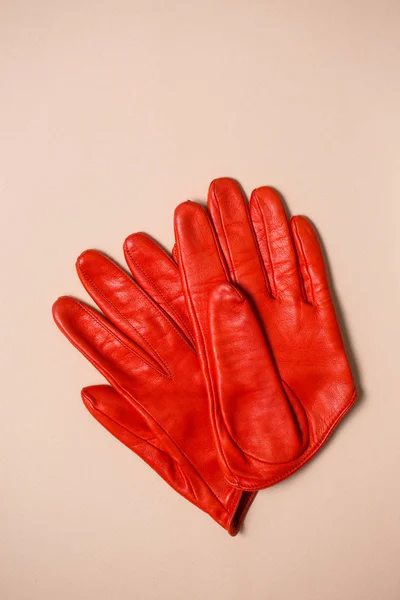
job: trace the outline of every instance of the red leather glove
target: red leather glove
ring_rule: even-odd
[[[228,482],[244,489],[260,489],[274,484],[296,471],[317,452],[356,399],[356,391],[346,356],[329,289],[322,253],[315,231],[308,220],[300,216],[288,220],[278,195],[269,187],[258,188],[251,194],[250,211],[238,185],[231,179],[219,179],[212,183],[209,191],[208,206],[214,228],[205,210],[195,203],[187,202],[177,207],[175,214],[175,234],[184,292],[196,335],[196,341],[209,393],[213,431],[222,467]],[[283,390],[278,388],[262,335],[252,312],[253,306],[268,338]],[[270,422],[282,438],[282,444],[269,445]],[[292,409],[294,426],[283,409],[282,390],[286,393],[287,406]]]
[[[184,310],[183,296],[177,297],[174,282],[179,280],[177,265],[158,248],[166,262],[162,285],[162,302],[168,307],[166,312],[152,297],[153,288],[158,296],[158,286],[147,275],[145,269],[140,270],[142,286],[138,285],[114,263],[96,251],[87,251],[80,256],[77,263],[78,274],[84,286],[105,316],[73,298],[63,297],[56,301],[53,308],[54,319],[63,333],[92,363],[106,378],[112,386],[93,386],[82,390],[83,401],[93,416],[117,438],[145,461],[179,493],[207,513],[233,536],[237,533],[255,494],[232,487],[223,476],[211,433],[208,400],[198,359],[193,347],[190,326]]]

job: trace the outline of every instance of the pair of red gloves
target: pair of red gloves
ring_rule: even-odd
[[[92,362],[111,384],[83,388],[82,395],[86,407],[101,424],[159,473],[175,490],[210,515],[232,535],[236,535],[257,490],[268,487],[291,475],[314,456],[356,399],[356,392],[331,298],[323,256],[316,233],[308,220],[300,215],[288,220],[277,192],[266,186],[253,191],[249,206],[236,182],[226,178],[213,181],[209,189],[208,212],[197,203],[185,202],[176,208],[174,222],[176,243],[172,258],[148,237],[139,233],[128,236],[123,249],[132,277],[98,251],[88,250],[77,259],[79,279],[102,313],[70,297],[59,298],[52,309],[56,323],[69,340]]]

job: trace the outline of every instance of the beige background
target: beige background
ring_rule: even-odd
[[[0,164],[2,281],[1,298],[1,471],[0,596],[2,600],[198,600],[202,599],[393,600],[400,598],[399,356],[400,100],[400,4],[398,0],[258,1],[6,0],[0,1]],[[204,199],[210,179],[224,174],[238,178],[247,192],[263,183],[276,186],[284,195],[292,212],[310,215],[323,237],[358,369],[363,397],[318,458],[290,480],[260,493],[248,517],[243,534],[234,539],[167,487],[149,468],[104,431],[82,407],[80,387],[102,379],[64,339],[51,321],[51,301],[65,292],[85,298],[73,268],[76,256],[86,247],[96,247],[121,260],[123,238],[136,229],[150,232],[167,246],[172,244],[172,212],[176,203],[187,198]]]

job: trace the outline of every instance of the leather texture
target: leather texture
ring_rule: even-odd
[[[251,490],[270,486],[292,474],[313,457],[356,400],[356,392],[330,293],[323,256],[317,236],[311,224],[305,217],[295,216],[289,222],[278,194],[268,186],[253,190],[249,206],[238,184],[233,179],[223,178],[211,183],[208,198],[208,212],[198,204],[186,201],[175,210],[176,255],[181,270],[183,290],[195,333],[195,337],[210,400],[210,412],[216,446],[226,478],[232,485]]]
[[[88,387],[82,390],[83,401],[90,413],[111,433],[145,461],[180,494],[207,513],[233,536],[237,533],[255,494],[235,488],[224,478],[211,431],[208,398],[198,357],[194,348],[191,326],[186,311],[177,264],[148,238],[139,234],[135,239],[141,250],[138,255],[129,239],[125,245],[125,255],[134,275],[138,275],[136,281],[112,261],[97,251],[90,250],[83,253],[77,261],[77,270],[84,287],[100,309],[102,314],[82,302],[69,297],[60,297],[53,306],[53,316],[59,328],[77,349],[81,351],[111,384]],[[161,258],[162,269],[155,280],[147,267],[154,257]],[[146,251],[150,244],[151,252]]]

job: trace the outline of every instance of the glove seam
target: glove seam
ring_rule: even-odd
[[[230,467],[225,454],[216,423],[215,412],[216,414],[216,396],[210,371],[210,362],[204,338],[203,332],[201,328],[195,311],[193,305],[193,301],[190,293],[185,294],[189,307],[193,321],[197,324],[197,330],[203,344],[204,351],[207,365],[207,376],[208,386],[211,391],[212,397],[212,408],[211,412],[212,416],[212,424],[214,436],[214,440],[218,446],[218,449],[223,459],[226,468],[236,482],[234,487],[239,487],[239,482]],[[213,228],[207,213],[204,211],[209,228],[216,244],[217,253],[228,282],[229,282],[229,276],[227,272],[226,267],[220,253],[220,248]],[[184,267],[180,268],[181,276],[186,286],[187,291],[189,288],[187,276]],[[181,252],[179,240],[179,236],[177,236],[177,245],[179,256]],[[230,435],[224,421],[224,426],[229,436]],[[182,264],[181,259],[179,264]]]
[[[188,346],[191,350],[195,352],[195,346],[194,341],[190,332],[181,318],[175,311],[172,306],[163,293],[153,280],[143,269],[139,264],[133,257],[131,253],[130,249],[125,246],[125,251],[128,255],[133,264],[137,267],[146,279],[151,283],[167,305],[173,314],[177,321],[176,325],[176,329],[179,335],[182,339]],[[177,327],[178,323],[182,327],[188,335],[192,344],[189,341]],[[168,316],[169,319],[172,318]]]
[[[151,368],[158,372],[162,377],[166,377],[166,374],[151,363],[144,357],[129,346],[110,329],[97,317],[95,313],[91,312],[86,306],[73,298],[70,298],[70,300],[97,322],[100,327],[106,331],[113,337],[131,353],[136,356]],[[75,344],[70,336],[63,330],[65,335],[74,346],[79,350],[80,350],[79,346]],[[93,359],[89,359],[91,363]]]
[[[307,262],[303,243],[301,238],[298,232],[298,228],[296,220],[292,218],[292,224],[294,220],[294,227],[298,244],[301,250],[301,257],[306,270],[309,281],[309,286],[311,293],[310,303],[315,307],[316,305],[314,288],[310,271],[308,262]],[[307,298],[307,292],[306,295]],[[303,274],[302,277],[303,279]]]
[[[156,445],[152,443],[152,440],[158,440],[157,436],[153,434],[151,438],[147,439],[139,436],[123,425],[108,415],[105,417],[119,428],[123,430],[137,439],[143,442],[147,443],[157,450],[162,452],[171,458],[181,474],[182,477],[190,489],[192,494],[194,498],[198,501],[198,497],[197,496],[190,480],[184,472],[178,461],[171,456],[166,450],[160,448]],[[105,414],[99,409],[91,402],[91,405],[94,411],[103,415]],[[134,453],[148,464],[141,455]],[[155,470],[152,466],[153,470]]]
[[[149,346],[165,369],[167,377],[170,379],[173,379],[171,373],[167,365],[158,352],[151,343],[146,340],[146,339],[141,333],[121,312],[112,301],[108,299],[93,281],[87,274],[85,270],[78,264],[78,268],[81,272],[85,278],[103,299],[107,303],[113,308],[123,321],[127,324],[129,328],[133,329],[139,336],[144,343]],[[121,269],[117,268],[124,277],[135,285],[140,289],[138,285]]]
[[[267,274],[269,285],[269,290],[272,298],[276,298],[278,294],[277,293],[277,289],[271,251],[270,247],[269,238],[267,233],[267,229],[265,220],[263,212],[260,207],[259,200],[256,193],[253,191],[253,197],[255,200],[259,214],[261,215],[261,219],[265,238],[267,253],[268,253],[269,267],[270,271],[265,268]],[[257,239],[257,248],[258,246],[258,237]],[[262,265],[264,262],[262,260]]]
[[[271,462],[258,457],[253,454],[253,453],[245,451],[236,440],[233,434],[229,430],[228,426],[226,425],[229,434],[231,438],[234,443],[239,449],[246,459],[250,459],[257,462],[264,466],[265,465],[273,467],[279,464],[291,463],[292,462],[299,459],[302,455],[302,453],[295,458],[283,462]],[[299,434],[301,434],[301,430],[298,424],[297,416],[289,399],[285,392],[285,396],[289,407],[293,416],[293,420],[296,424],[298,426]],[[296,398],[301,406],[304,412],[307,423],[307,427],[309,430],[309,420],[306,412],[304,408],[299,399],[291,388],[284,380],[280,378],[280,381],[284,383],[288,387],[292,393]]]
[[[331,423],[326,431],[324,436],[316,444],[297,459],[299,462],[293,467],[273,479],[269,480],[265,487],[269,487],[285,479],[304,466],[304,465],[309,459],[313,458],[329,438],[335,428],[346,414],[352,407],[357,397],[357,390],[354,388],[348,405],[346,405],[336,418]],[[249,491],[254,488],[245,488]],[[260,489],[259,487],[254,489]],[[232,485],[235,485],[231,482]]]
[[[86,356],[89,360],[106,379],[111,383],[112,387],[121,393],[124,397],[128,397],[128,401],[135,405],[139,405],[140,409],[153,421],[164,435],[171,441],[174,446],[185,459],[202,482],[211,493],[218,503],[226,513],[228,512],[226,508],[210,485],[181,448],[176,443],[161,425],[155,417],[151,415],[148,411],[140,402],[133,400],[131,394],[125,390],[123,386],[119,385],[113,376],[109,374],[107,375],[105,370],[98,361],[93,358],[86,355],[68,332],[63,329],[64,334],[73,346]],[[109,333],[119,341],[131,352],[132,352],[152,368],[158,371],[154,367],[118,338],[94,315],[83,305],[76,300],[72,298],[70,300],[96,320],[102,328],[106,329]],[[194,499],[199,503],[199,499],[193,490]]]
[[[247,201],[243,197],[242,193],[240,192],[241,197],[243,201],[246,217],[254,244],[254,250],[256,251],[267,295],[272,296],[272,292],[268,277],[259,247],[257,238],[249,212]],[[234,271],[233,263],[234,265],[230,246],[228,242],[229,237],[227,234],[224,221],[222,217],[222,212],[220,204],[217,199],[214,188],[213,191],[214,198],[217,205],[220,219],[225,239],[225,242],[228,249],[231,264]],[[237,278],[235,272],[235,283],[240,287],[240,283]],[[270,252],[268,247],[268,252],[270,257]],[[256,198],[257,204],[259,200]],[[276,289],[275,280],[274,282],[275,287]],[[271,258],[270,261],[272,265]],[[230,275],[229,279],[231,279]]]
[[[222,217],[222,213],[221,208],[215,193],[215,191],[213,188],[213,194],[218,211],[220,219],[222,229],[224,236],[224,241],[226,245],[229,255],[229,259],[231,266],[227,265],[228,269],[229,279],[234,279],[235,284],[238,284],[237,278],[234,266],[234,263],[230,246],[228,242],[228,238],[225,227],[225,224]],[[224,256],[225,261],[227,256]],[[231,272],[233,272],[233,277]],[[215,226],[214,221],[213,224]],[[219,244],[219,239],[218,242]]]

